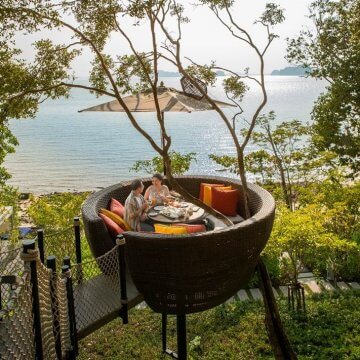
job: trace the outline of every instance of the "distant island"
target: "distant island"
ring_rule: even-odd
[[[163,70],[158,70],[158,76],[161,77],[179,77],[181,76],[180,73],[176,72],[165,71]],[[216,71],[216,76],[225,76],[225,73],[222,71]]]
[[[298,67],[285,67],[284,69],[278,70],[273,70],[271,73],[271,75],[280,76],[302,76],[306,75],[309,71],[311,69],[307,68],[304,68],[300,66],[296,66]]]

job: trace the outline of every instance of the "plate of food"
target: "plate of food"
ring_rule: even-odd
[[[165,206],[161,205],[157,205],[156,207],[155,205],[153,209],[158,212],[163,211],[165,208]]]
[[[154,209],[152,209],[146,214],[150,217],[154,217],[158,215],[158,212],[154,211]]]
[[[186,202],[182,202],[181,204],[180,202],[180,208],[186,208],[190,206],[191,204]]]
[[[179,216],[176,212],[171,210],[168,208],[163,210],[159,213],[162,215],[171,219],[177,219]]]

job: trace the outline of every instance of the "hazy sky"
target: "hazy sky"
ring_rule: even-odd
[[[186,13],[190,18],[192,22],[183,25],[183,33],[182,40],[183,55],[189,57],[198,63],[208,63],[214,59],[218,65],[230,68],[235,71],[240,71],[246,67],[250,67],[250,73],[258,73],[259,63],[253,50],[232,37],[226,29],[212,13],[204,7],[195,7],[191,5],[192,1],[188,1],[186,8]],[[275,0],[285,11],[286,19],[283,24],[277,26],[274,30],[280,37],[273,42],[265,58],[266,66],[265,70],[268,74],[274,69],[282,68],[288,65],[284,57],[286,50],[286,38],[296,36],[303,27],[311,26],[311,22],[308,18],[308,7],[312,0]],[[262,47],[266,38],[266,29],[260,25],[254,25],[254,21],[260,16],[266,4],[266,0],[239,0],[233,10],[234,16],[242,26],[246,28],[253,37],[255,43]],[[125,22],[124,26],[139,50],[150,50],[150,38],[149,28],[145,22],[135,28]],[[92,55],[90,51],[85,51],[81,58],[74,63],[74,70],[78,76],[86,76],[89,72]],[[125,41],[117,36],[112,36],[111,40],[105,50],[112,54],[121,54],[128,53],[128,48]],[[49,37],[60,42],[64,42],[68,34],[65,30],[59,34],[49,34],[44,32],[35,37]],[[19,42],[26,55],[31,56],[32,52],[29,45],[33,39],[22,37]],[[174,70],[169,64],[162,63],[160,68],[164,70]],[[174,24],[169,23],[167,27],[175,29]]]

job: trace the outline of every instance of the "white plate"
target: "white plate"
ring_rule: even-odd
[[[180,208],[185,208],[189,207],[190,203],[183,202],[185,203],[180,203]]]
[[[180,217],[174,214],[169,213],[171,214],[162,214],[164,213],[160,214],[168,218],[173,219],[177,219]]]
[[[153,210],[154,208],[154,210],[160,212],[158,211],[162,211],[165,207],[166,206],[159,205],[158,206],[154,206]]]

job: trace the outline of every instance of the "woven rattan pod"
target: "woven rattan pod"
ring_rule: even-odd
[[[223,303],[249,281],[258,262],[260,254],[267,242],[273,225],[275,202],[271,195],[259,186],[250,184],[248,189],[252,217],[236,225],[215,231],[180,236],[130,232],[125,233],[126,243],[126,258],[130,273],[135,285],[149,306],[156,312],[170,314],[184,314],[202,311]],[[90,197],[84,204],[82,210],[86,235],[95,258],[111,249],[114,244],[97,212],[102,207],[106,207],[112,197],[124,202],[130,191],[130,182],[124,182],[102,190]],[[233,179],[218,177],[187,176],[178,178],[179,183],[194,196],[198,196],[201,182],[220,183],[240,188],[242,183]],[[150,185],[150,179],[144,179],[145,186]]]

